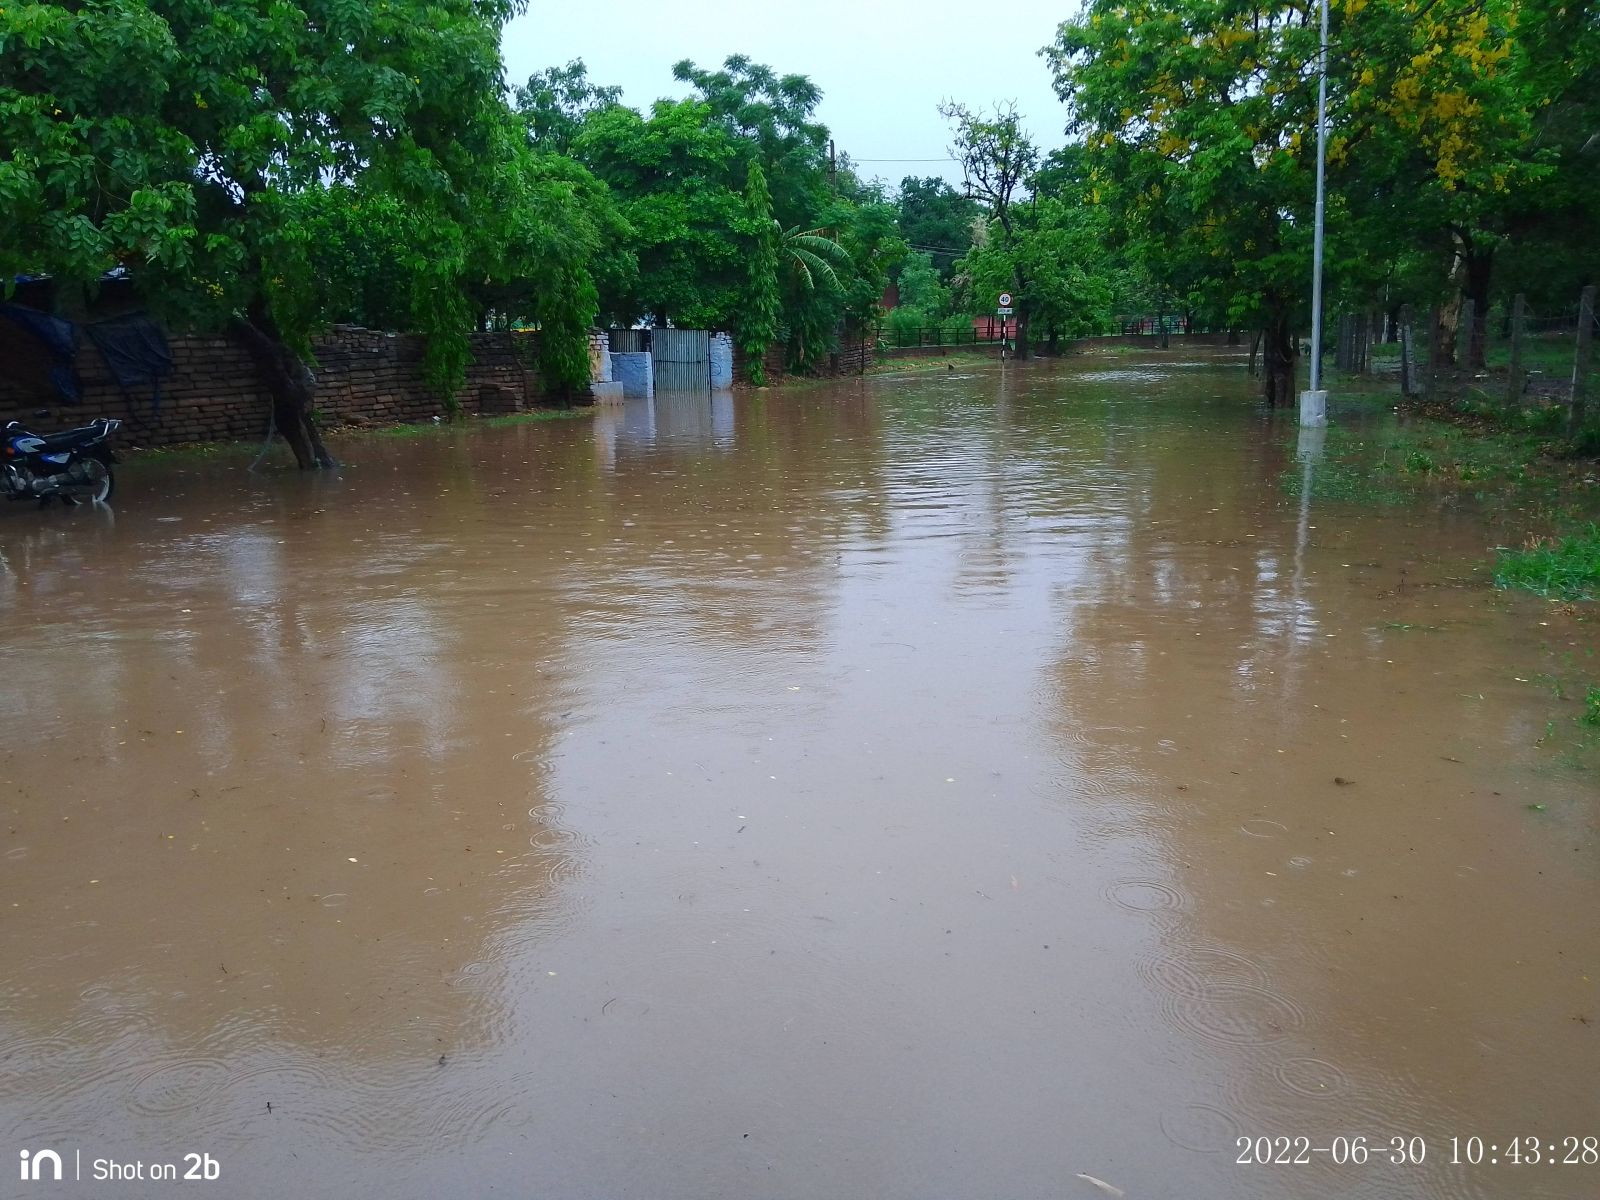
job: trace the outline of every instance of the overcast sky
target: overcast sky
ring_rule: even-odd
[[[531,0],[526,14],[509,24],[502,39],[508,82],[521,83],[533,72],[581,57],[595,83],[621,85],[626,103],[643,109],[662,96],[681,97],[689,90],[671,77],[671,64],[686,57],[703,67],[719,66],[729,54],[743,53],[780,73],[807,74],[824,92],[818,116],[868,179],[879,175],[895,185],[904,175],[943,175],[959,184],[960,175],[948,158],[949,133],[935,106],[945,97],[988,107],[998,100],[1016,100],[1030,132],[1046,151],[1062,144],[1063,111],[1051,88],[1048,66],[1036,51],[1052,39],[1057,24],[1077,10],[1077,0],[1014,0],[991,4],[938,0],[805,0],[781,4],[714,0],[593,0],[587,2]]]

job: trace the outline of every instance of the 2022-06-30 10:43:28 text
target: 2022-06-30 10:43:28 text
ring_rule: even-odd
[[[1337,1164],[1360,1166],[1369,1164],[1420,1165],[1430,1160],[1452,1166],[1594,1166],[1600,1163],[1600,1135],[1567,1135],[1547,1137],[1529,1134],[1494,1140],[1478,1135],[1448,1137],[1448,1148],[1441,1147],[1431,1154],[1427,1139],[1414,1135],[1381,1136],[1339,1135],[1324,1142],[1307,1136],[1241,1136],[1236,1139],[1236,1163],[1243,1165],[1306,1165],[1324,1158]]]

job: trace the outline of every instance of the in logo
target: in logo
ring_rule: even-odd
[[[20,1153],[20,1165],[19,1176],[22,1181],[41,1181],[41,1173],[45,1163],[49,1163],[53,1172],[53,1181],[58,1182],[62,1181],[63,1166],[61,1157],[54,1150],[46,1149],[31,1153],[24,1148]]]

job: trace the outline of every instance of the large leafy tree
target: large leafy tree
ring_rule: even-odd
[[[843,197],[832,219],[838,232],[838,242],[851,261],[843,279],[845,321],[859,333],[874,329],[882,317],[882,300],[891,276],[900,269],[909,251],[898,225],[896,208],[872,188],[852,186]]]
[[[907,176],[901,182],[897,198],[898,217],[901,234],[912,250],[929,255],[944,281],[949,283],[955,262],[972,244],[974,226],[982,211],[977,203],[953,188],[944,178]]]
[[[1225,304],[1231,321],[1257,323],[1264,331],[1264,391],[1269,404],[1288,403],[1294,392],[1295,331],[1303,319],[1309,286],[1318,40],[1315,5],[1307,0],[1265,4],[1250,0],[1092,0],[1080,17],[1064,24],[1047,52],[1074,131],[1082,135],[1116,221],[1159,283],[1167,263],[1180,292],[1201,292]],[[1332,10],[1335,53],[1327,64],[1334,133],[1330,140],[1329,272],[1334,286],[1370,290],[1394,275],[1362,266],[1421,252],[1438,263],[1436,293],[1454,258],[1470,291],[1486,297],[1488,264],[1511,198],[1544,175],[1543,153],[1528,135],[1546,101],[1518,70],[1512,0],[1345,0]]]
[[[738,341],[746,357],[749,380],[758,386],[766,384],[764,355],[780,334],[780,319],[778,225],[772,216],[770,196],[760,162],[753,162],[748,166],[746,196],[751,243],[747,263],[747,282],[738,319]]]
[[[702,69],[687,59],[673,65],[674,78],[692,85],[712,120],[761,161],[769,186],[775,216],[783,226],[815,227],[829,194],[828,131],[814,116],[823,93],[806,75],[779,73],[742,55],[732,55],[719,70]]]
[[[956,102],[945,102],[938,110],[952,125],[954,140],[950,151],[962,170],[969,192],[987,212],[989,223],[984,242],[992,241],[1004,261],[1010,277],[1004,288],[1012,292],[1018,309],[1017,346],[1022,358],[1030,354],[1030,324],[1039,300],[1031,291],[1028,258],[1019,252],[1018,202],[1025,196],[1032,175],[1039,162],[1038,148],[1022,128],[1022,118],[1014,105],[1000,105],[992,115]]]
[[[602,286],[601,309],[627,322],[646,316],[661,324],[737,329],[747,348],[782,338],[790,367],[809,367],[830,347],[845,316],[875,312],[886,262],[892,260],[892,222],[877,197],[852,197],[855,180],[829,162],[827,130],[813,119],[820,92],[805,76],[780,74],[735,55],[718,71],[703,71],[687,61],[675,65],[675,76],[695,89],[691,99],[658,102],[648,115],[603,102],[583,116],[582,130],[572,141],[572,150],[610,189],[630,230],[639,270],[632,289],[612,293]],[[766,320],[766,258],[770,243],[780,306],[775,323]],[[861,211],[877,203],[870,218]]]
[[[1288,403],[1294,392],[1294,321],[1308,275],[1306,229],[1299,216],[1308,215],[1311,178],[1302,148],[1316,96],[1308,82],[1318,41],[1307,4],[1255,6],[1238,0],[1093,0],[1082,17],[1062,25],[1057,42],[1048,49],[1059,93],[1069,106],[1072,129],[1086,138],[1105,183],[1103,197],[1148,262],[1163,251],[1185,265],[1210,267],[1209,286],[1226,294],[1235,313],[1261,321],[1265,331],[1265,395],[1270,404]]]
[[[540,382],[547,393],[567,401],[587,390],[589,375],[587,335],[599,307],[599,287],[626,288],[636,276],[636,264],[626,245],[629,231],[606,187],[574,160],[530,145],[517,122],[509,121],[473,201],[478,215],[468,235],[466,294],[470,317],[479,327],[537,325]]]
[[[744,188],[748,156],[735,137],[714,120],[708,106],[696,101],[659,101],[647,119],[634,109],[616,106],[591,114],[574,143],[574,152],[610,190],[632,234],[631,244],[639,265],[636,284],[602,296],[602,309],[627,323],[646,315],[663,325],[670,321],[685,327],[730,328],[746,282],[742,233],[748,222]]]
[[[129,266],[151,306],[169,317],[229,329],[248,348],[273,396],[276,421],[303,467],[330,463],[312,418],[316,387],[306,361],[317,312],[308,233],[297,196],[318,187],[352,183],[400,198],[425,250],[411,260],[411,323],[433,335],[435,381],[447,389],[459,378],[460,355],[449,353],[449,341],[463,337],[472,194],[481,164],[492,159],[502,110],[498,28],[513,12],[512,0],[276,0],[102,0],[94,4],[12,0],[0,9],[0,211],[7,234],[0,246],[0,278],[40,271],[90,285],[110,266]]]
[[[1023,298],[1034,338],[1041,336],[1053,346],[1061,339],[1103,332],[1111,320],[1113,289],[1106,247],[1105,211],[1048,195],[1019,211],[1011,240],[988,236],[965,256],[958,267],[976,307],[989,304],[997,293],[1014,287],[1018,276],[1028,281]]]
[[[527,118],[530,137],[542,149],[559,153],[568,153],[590,114],[621,104],[621,87],[591,83],[586,66],[581,59],[573,59],[563,66],[556,66],[530,76],[526,83],[514,89],[515,107]]]

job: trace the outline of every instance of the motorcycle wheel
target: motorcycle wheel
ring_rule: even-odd
[[[84,487],[84,498],[93,503],[104,503],[108,502],[114,490],[115,484],[114,475],[110,466],[98,459],[89,459],[91,479]]]

